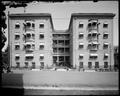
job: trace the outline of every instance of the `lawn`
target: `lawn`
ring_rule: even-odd
[[[2,74],[2,85],[5,86],[21,86],[19,87],[28,86],[34,86],[39,87],[37,86],[46,87],[94,87],[94,88],[98,87],[102,88],[107,87],[117,87],[118,89],[118,72],[86,72],[70,71],[65,72],[57,71],[59,72],[53,71],[27,71],[23,73],[22,72],[16,73],[6,73]]]

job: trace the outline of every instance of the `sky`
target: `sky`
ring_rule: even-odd
[[[118,7],[118,1],[100,1],[96,2],[90,1],[80,1],[74,2],[76,1],[72,1],[68,2],[56,3],[40,2],[35,2],[28,4],[28,5],[25,9],[21,7],[22,8],[11,8],[7,7],[5,12],[7,13],[5,14],[8,14],[8,10],[10,14],[15,13],[24,13],[25,10],[25,13],[50,13],[52,17],[53,25],[55,30],[64,30],[68,29],[70,22],[71,14],[74,13],[114,13],[116,15],[113,20],[113,44],[114,46],[118,46],[119,42],[118,42],[119,37],[118,28],[118,17],[119,13],[117,12],[119,12]],[[5,46],[2,51],[4,51],[6,49],[8,42],[9,41],[7,41]],[[8,38],[8,29],[6,29],[5,32],[6,32],[5,34]],[[8,18],[6,21],[7,24],[8,20],[7,22]]]

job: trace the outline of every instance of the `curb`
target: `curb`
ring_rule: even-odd
[[[41,87],[27,86],[22,87],[18,86],[2,86],[2,88],[10,88],[23,89],[31,89],[36,90],[34,89],[39,90],[97,90],[95,91],[100,90],[116,90],[114,91],[120,90],[116,87],[103,87],[105,88],[99,87]]]

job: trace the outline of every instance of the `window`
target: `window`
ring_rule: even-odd
[[[99,68],[99,62],[95,62],[95,68]]]
[[[35,39],[35,34],[32,34],[32,38]]]
[[[70,56],[65,56],[65,61],[68,62],[70,61]]]
[[[64,61],[64,56],[59,56],[59,61]]]
[[[91,69],[92,67],[92,62],[88,62],[88,68]]]
[[[35,62],[32,62],[32,69],[35,69]]]
[[[79,47],[79,49],[82,49],[84,47],[82,42],[81,44],[80,42]]]
[[[83,33],[80,33],[79,35],[79,39],[83,39],[84,36]]]
[[[108,49],[108,43],[104,43],[103,45],[103,49]]]
[[[30,32],[29,34],[28,32],[26,35],[26,38],[30,38],[31,36]]]
[[[35,44],[32,44],[32,49],[35,49]]]
[[[28,62],[25,62],[25,68],[28,68]]]
[[[40,62],[40,68],[44,68],[44,62]]]
[[[42,50],[44,49],[44,45],[40,45],[39,49]]]
[[[39,37],[40,39],[44,39],[44,34],[40,34]]]
[[[58,51],[59,49],[59,53],[64,53],[64,48],[59,48]]]
[[[20,66],[20,62],[16,62],[16,68],[19,68]]]
[[[18,23],[16,23],[15,26],[16,29],[19,29],[20,28],[20,24]]]
[[[68,53],[70,52],[70,48],[65,48],[65,52]]]
[[[108,34],[106,33],[103,34],[103,39],[108,39]]]
[[[43,60],[44,58],[44,56],[40,56],[40,60]]]
[[[66,46],[70,44],[69,40],[65,40],[65,44]]]
[[[81,53],[79,56],[79,59],[83,59],[83,55]]]
[[[57,48],[53,48],[53,52],[56,53],[57,53]]]
[[[15,50],[19,50],[20,49],[20,45],[15,45]]]
[[[104,23],[103,26],[103,28],[108,28],[108,23]]]
[[[15,58],[16,61],[20,59],[20,56],[18,55],[16,55]]]
[[[96,54],[90,54],[90,59],[97,59],[98,57],[98,55]]]
[[[44,24],[39,24],[39,28],[44,28]]]
[[[25,59],[28,60],[33,60],[34,57],[33,54],[26,54]]]
[[[83,62],[80,62],[79,64],[80,68],[83,68]]]
[[[79,24],[79,28],[83,28],[83,23],[81,21]]]
[[[104,54],[104,58],[105,60],[108,59],[108,54]]]
[[[32,22],[32,27],[35,28],[35,24],[33,23]]]
[[[15,40],[16,40],[20,39],[20,35],[15,35]]]
[[[108,68],[108,62],[104,62],[104,68]]]

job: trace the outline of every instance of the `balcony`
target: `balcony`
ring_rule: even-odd
[[[68,34],[53,34],[53,40],[64,40],[69,39],[70,35]]]

